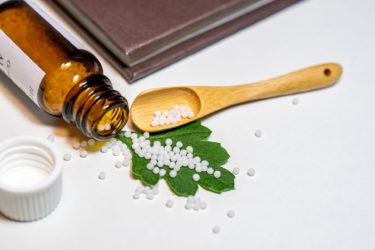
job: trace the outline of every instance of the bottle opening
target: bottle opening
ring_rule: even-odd
[[[94,133],[98,134],[94,137],[100,137],[107,138],[113,136],[115,136],[124,127],[126,123],[128,118],[128,114],[127,110],[121,107],[116,107],[106,111],[103,115],[99,120],[96,125]]]

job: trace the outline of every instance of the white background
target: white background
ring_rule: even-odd
[[[0,250],[20,250],[143,249],[327,249],[375,249],[375,110],[375,84],[373,79],[375,50],[375,2],[370,0],[308,0],[287,9],[142,80],[130,85],[99,55],[106,74],[131,103],[140,91],[154,87],[181,85],[199,85],[232,84],[252,82],[268,78],[313,64],[333,61],[343,64],[344,73],[339,83],[329,89],[245,104],[223,111],[203,120],[203,124],[213,130],[212,140],[221,142],[231,155],[227,168],[239,167],[242,171],[236,179],[236,190],[220,195],[213,194],[200,190],[197,195],[208,203],[208,210],[198,212],[188,211],[183,208],[186,199],[174,197],[163,182],[160,186],[160,194],[152,201],[144,199],[136,201],[130,197],[139,183],[130,177],[128,168],[117,169],[113,166],[116,161],[114,157],[99,153],[82,160],[73,152],[73,159],[64,166],[64,194],[60,205],[54,213],[42,220],[30,223],[17,223],[0,216]],[[11,82],[1,73],[0,78],[0,104],[1,124],[0,139],[29,134],[45,137],[54,133],[57,138],[55,142],[61,153],[72,152],[68,137],[78,134],[75,128],[43,113]],[[80,38],[66,23],[44,3],[39,2],[44,9]],[[218,236],[211,232],[213,225],[221,225],[222,231]],[[164,204],[169,197],[175,201],[174,207],[168,210]],[[231,220],[225,216],[229,209],[235,210],[237,216]],[[101,170],[107,173],[106,181],[99,181],[97,175]],[[255,177],[248,177],[245,173],[250,167],[256,170]],[[255,138],[254,133],[258,128],[264,132],[262,138]],[[299,97],[300,103],[296,106],[291,104],[293,97]]]

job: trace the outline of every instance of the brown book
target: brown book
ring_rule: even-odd
[[[90,35],[95,40],[94,44],[121,73],[130,82],[134,81],[206,46],[287,6],[299,0],[169,0],[57,0],[58,5],[77,21]]]

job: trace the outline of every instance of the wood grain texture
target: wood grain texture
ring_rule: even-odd
[[[132,122],[142,131],[155,132],[165,130],[185,124],[208,115],[219,110],[242,103],[274,97],[309,91],[328,87],[336,83],[342,73],[342,68],[339,64],[333,63],[328,63],[310,67],[289,73],[272,79],[250,84],[237,85],[233,86],[194,86],[163,88],[152,89],[140,93],[133,102],[130,113]],[[155,111],[160,110],[171,110],[175,104],[188,104],[195,114],[195,117],[191,119],[183,119],[175,125],[169,125],[153,127],[150,126]]]

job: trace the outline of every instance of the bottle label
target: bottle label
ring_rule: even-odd
[[[38,105],[37,96],[37,92],[40,84],[45,74],[45,72],[26,55],[2,30],[0,30],[0,69],[20,88]]]

